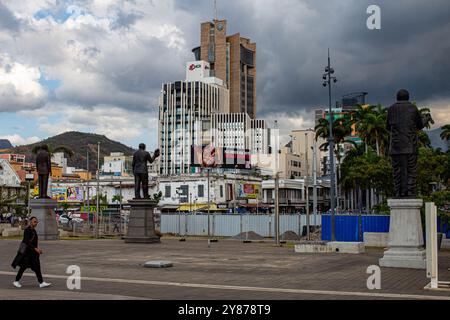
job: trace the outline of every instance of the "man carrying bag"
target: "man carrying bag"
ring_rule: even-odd
[[[39,222],[35,216],[30,219],[30,225],[25,229],[24,233],[24,237],[21,243],[17,254],[14,260],[11,265],[15,270],[17,266],[21,266],[19,270],[13,285],[18,288],[22,287],[20,280],[22,276],[26,269],[31,268],[31,270],[35,272],[39,283],[39,288],[44,288],[49,286],[52,284],[44,282],[41,271],[40,262],[39,256],[44,252],[38,247],[38,237],[37,233],[35,229]]]

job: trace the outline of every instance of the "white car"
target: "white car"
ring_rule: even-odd
[[[66,214],[62,214],[61,216],[60,214],[58,221],[60,224],[67,225],[70,223],[75,223],[76,225],[80,225],[84,223],[84,220],[80,218],[74,217],[70,217]]]

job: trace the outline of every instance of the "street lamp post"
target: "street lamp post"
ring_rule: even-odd
[[[305,192],[306,206],[306,216],[307,236],[307,240],[310,240],[310,220],[309,199],[309,178],[308,149],[308,134],[306,131],[305,136],[305,157],[306,173],[305,184],[305,188],[306,194]]]
[[[326,87],[328,86],[329,96],[329,134],[330,168],[330,178],[331,182],[330,189],[330,198],[331,220],[331,241],[335,241],[335,205],[334,201],[335,193],[335,183],[334,152],[333,124],[334,121],[333,114],[331,98],[332,97],[331,90],[331,86],[332,82],[337,83],[337,77],[332,76],[335,72],[331,65],[331,61],[329,49],[328,50],[328,64],[324,71],[326,72],[323,76],[324,81],[323,86]]]
[[[98,149],[97,176],[97,186],[96,205],[96,238],[100,237],[99,236],[99,198],[100,186],[99,182],[100,162],[100,142],[98,142]]]
[[[317,145],[315,139],[311,148],[312,148],[313,152],[313,206],[314,224],[314,228],[316,228],[317,224],[317,149],[316,151]]]
[[[207,203],[208,225],[208,240],[212,239],[211,238],[210,225],[210,173],[209,168],[206,168],[207,172]]]
[[[90,179],[89,170],[89,151],[88,148],[86,152],[87,154],[87,189],[86,193],[87,201],[87,213],[88,217],[89,228],[92,226],[90,222],[90,207],[89,190],[89,183]]]

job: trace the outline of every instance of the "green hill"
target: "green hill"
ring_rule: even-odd
[[[109,139],[103,135],[92,134],[79,132],[68,132],[49,138],[37,143],[33,144],[16,147],[11,149],[11,153],[25,154],[27,162],[35,162],[35,156],[32,152],[33,147],[46,143],[54,148],[60,146],[64,146],[69,148],[74,151],[74,155],[72,158],[68,158],[68,166],[73,167],[86,169],[87,163],[87,152],[89,149],[89,168],[91,172],[95,173],[97,166],[97,143],[100,142],[100,165],[103,164],[103,158],[113,152],[120,152],[126,155],[132,155],[135,151],[134,149],[123,144]]]

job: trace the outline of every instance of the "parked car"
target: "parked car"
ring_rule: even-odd
[[[75,223],[75,225],[79,226],[83,224],[84,222],[84,220],[80,218],[74,217],[72,217],[66,214],[63,214],[59,216],[58,221],[60,224],[65,225],[71,225]]]

